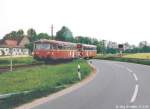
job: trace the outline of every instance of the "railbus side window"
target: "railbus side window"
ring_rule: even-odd
[[[62,45],[58,45],[58,49],[60,50],[63,49]]]
[[[42,44],[42,49],[49,50],[50,48],[50,44]]]
[[[53,50],[57,50],[58,48],[57,44],[53,44]]]

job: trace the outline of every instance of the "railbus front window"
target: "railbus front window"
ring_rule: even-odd
[[[50,45],[51,44],[46,44],[45,42],[44,44],[38,43],[40,44],[36,44],[35,47],[36,50],[41,50],[39,49],[44,50],[49,50],[51,48]]]

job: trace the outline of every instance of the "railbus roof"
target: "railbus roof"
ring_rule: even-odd
[[[62,41],[52,40],[43,39],[41,40],[36,41],[33,43],[49,43],[61,45],[74,45],[75,47],[76,43],[66,42]]]

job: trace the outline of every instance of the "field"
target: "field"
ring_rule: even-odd
[[[140,59],[150,59],[150,53],[137,53],[133,54],[122,54],[124,55],[120,58],[127,58]],[[103,55],[101,54],[97,54],[96,58],[99,58],[103,59],[104,58],[117,57],[120,55],[116,54],[107,54]]]
[[[25,91],[29,91],[30,93],[15,95],[5,99],[0,100],[0,108],[5,108],[5,109],[16,106],[23,103],[28,102],[36,98],[38,98],[44,96],[62,89],[69,85],[70,85],[79,81],[77,73],[77,66],[78,62],[80,63],[81,67],[81,71],[82,79],[86,77],[91,71],[91,69],[85,60],[75,60],[73,61],[65,64],[53,65],[45,65],[38,67],[29,68],[19,69],[10,73],[11,72],[0,74],[0,95],[10,93],[16,93]]]
[[[150,53],[138,53],[134,54],[128,54],[123,56],[123,58],[130,58],[143,59],[150,59]]]
[[[109,60],[115,61],[128,62],[135,63],[139,64],[150,65],[150,53],[137,53],[133,54],[123,54],[123,56],[121,57],[118,55],[107,55],[109,54],[103,55],[98,55],[94,58],[96,59]]]

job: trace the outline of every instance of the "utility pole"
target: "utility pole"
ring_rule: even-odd
[[[105,40],[102,40],[102,53],[104,56],[105,52]]]
[[[51,31],[52,41],[53,39],[53,23],[51,26]]]

